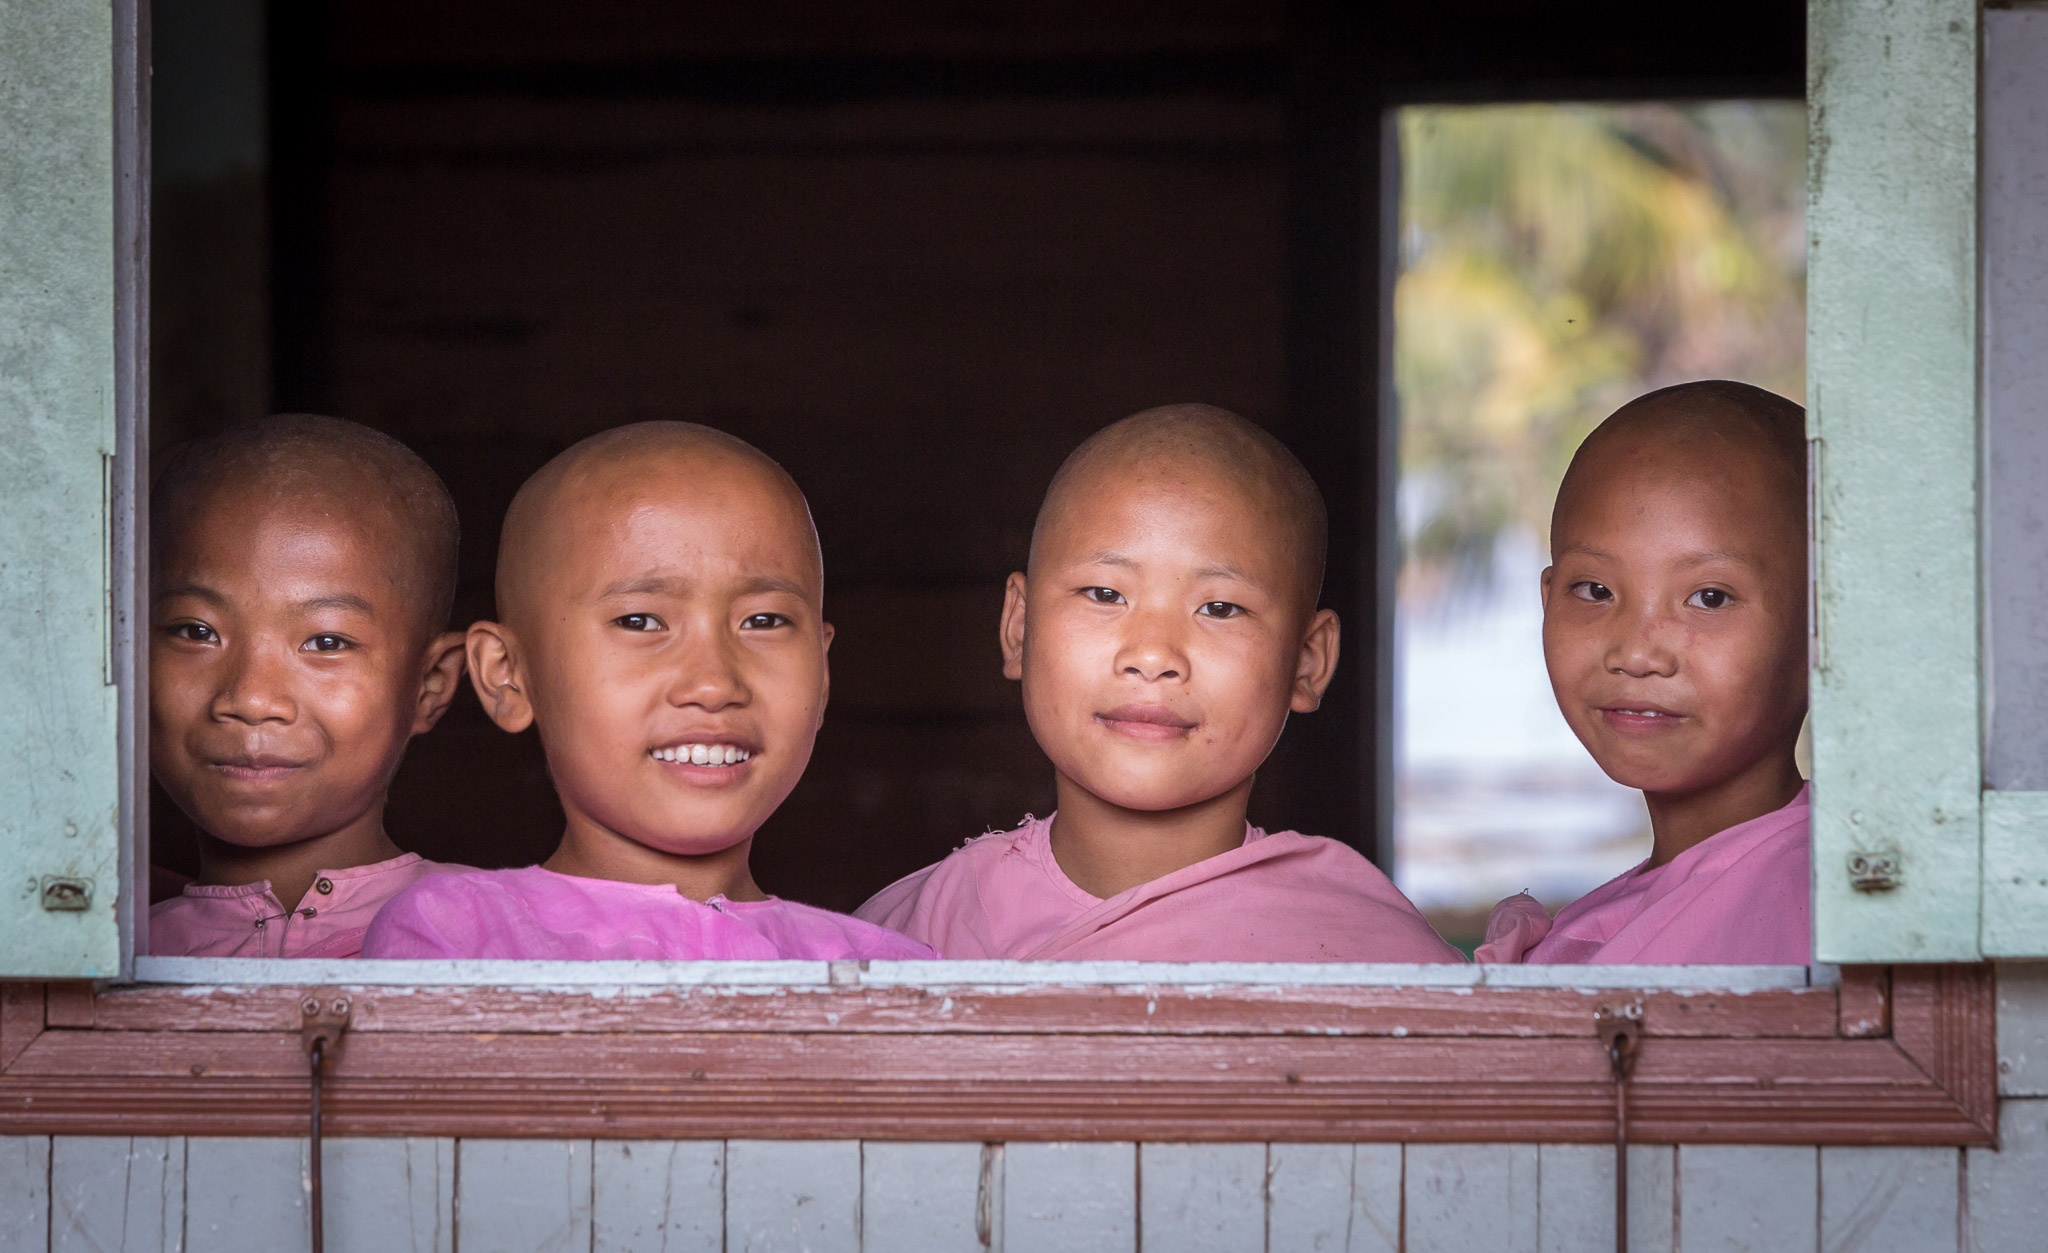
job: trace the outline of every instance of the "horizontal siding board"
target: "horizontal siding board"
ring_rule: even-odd
[[[1545,1145],[1538,1147],[1539,1248],[1543,1253],[1612,1248],[1614,1244],[1615,1154],[1612,1145]],[[1673,1220],[1675,1151],[1669,1146],[1635,1144],[1629,1147],[1629,1253],[1672,1253],[1675,1233]]]
[[[187,1143],[181,1138],[132,1137],[57,1137],[52,1141],[50,1170],[52,1201],[49,1249],[66,1253],[172,1253],[185,1245]]]
[[[1999,1091],[2001,1096],[2048,1097],[2048,962],[2000,962],[1996,971]]]
[[[1262,1253],[1265,1243],[1267,1147],[1261,1143],[1217,1144],[1144,1144],[1139,1149],[1139,1185],[1141,1248],[1149,1253]]]
[[[1678,1151],[1679,1245],[1686,1253],[1782,1253],[1786,1250],[1815,1248],[1818,1237],[1818,1150],[1811,1147],[1747,1145],[1682,1146]]]
[[[1957,1246],[1961,1150],[1945,1148],[1823,1147],[1820,1151],[1820,1246],[1823,1253],[1928,1253]]]
[[[2048,1099],[2019,1099],[2000,1102],[2000,1148],[1970,1148],[1966,1152],[1968,1212],[1967,1235],[1969,1253],[2036,1253],[2048,1239],[2048,1130]]]
[[[590,1140],[506,1140],[464,1139],[457,1146],[456,1226],[459,1247],[474,1253],[589,1253],[592,1230],[592,1146]]]
[[[450,1138],[328,1138],[323,1141],[324,1207],[327,1249],[339,1253],[454,1253],[454,1222],[455,1142]]]
[[[51,1138],[45,1136],[0,1136],[0,1253],[49,1253],[50,1203],[49,1195]]]
[[[861,1233],[863,1250],[917,1250],[921,1253],[977,1253],[988,1246],[982,1235],[988,1224],[982,1217],[989,1154],[986,1146],[977,1142],[930,1143],[875,1141],[862,1145]]]
[[[1004,1157],[1003,1253],[1136,1253],[1137,1148],[1129,1142],[1089,1143],[1051,1142],[1007,1144]]]
[[[853,1140],[803,1141],[734,1140],[727,1143],[725,1184],[726,1248],[730,1253],[860,1253],[859,1218],[861,1183],[861,1143]]]
[[[306,1144],[303,1139],[195,1137],[186,1140],[185,1225],[187,1247],[197,1253],[272,1253],[285,1247],[306,1247],[310,1240]]]
[[[1538,1246],[1538,1150],[1536,1145],[1470,1144],[1407,1145],[1404,1184],[1406,1253],[1460,1253],[1484,1248],[1495,1253],[1534,1253]]]
[[[719,1140],[599,1141],[593,1145],[593,1253],[722,1253],[724,1236],[725,1144]]]

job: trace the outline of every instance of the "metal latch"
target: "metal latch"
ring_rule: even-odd
[[[1887,848],[1851,853],[1847,859],[1847,870],[1852,888],[1858,892],[1869,893],[1887,892],[1898,888],[1903,883],[1902,856],[1896,848]]]
[[[1625,1081],[1632,1069],[1641,1035],[1644,1007],[1639,999],[1623,1004],[1602,1005],[1595,1011],[1596,1032],[1609,1058],[1614,1078],[1617,1082]]]
[[[335,993],[317,993],[304,997],[301,1006],[301,1033],[303,1049],[316,1057],[316,1065],[332,1054],[350,1024],[352,1003],[348,996]]]

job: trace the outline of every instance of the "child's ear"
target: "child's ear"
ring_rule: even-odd
[[[1540,596],[1542,606],[1547,609],[1551,595],[1554,570],[1554,566],[1546,566],[1540,575]]]
[[[447,710],[455,696],[465,665],[465,634],[458,632],[447,632],[436,636],[425,649],[426,667],[420,684],[411,735],[419,735],[431,730]]]
[[[1304,633],[1298,654],[1295,678],[1290,701],[1290,710],[1299,713],[1312,712],[1319,708],[1322,697],[1333,677],[1340,653],[1340,623],[1335,611],[1325,608],[1318,611]]]
[[[1020,680],[1023,676],[1023,653],[1025,633],[1025,612],[1027,589],[1026,574],[1014,571],[1006,580],[1004,604],[999,626],[999,642],[1003,658],[1003,674],[1007,679]]]
[[[484,708],[500,728],[512,734],[523,731],[534,722],[531,698],[522,690],[524,680],[514,647],[514,638],[508,628],[496,622],[480,621],[470,625],[466,638],[469,671],[473,686]]]
[[[822,678],[822,687],[819,710],[819,717],[821,726],[825,709],[829,703],[831,678],[830,673],[829,650],[835,635],[834,627],[828,622],[821,625],[823,659]]]

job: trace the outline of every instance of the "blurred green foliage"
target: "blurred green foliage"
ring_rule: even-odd
[[[1395,295],[1395,382],[1399,400],[1402,482],[1403,594],[1422,597],[1487,573],[1497,537],[1523,526],[1544,535],[1558,480],[1579,442],[1608,412],[1641,392],[1698,377],[1738,378],[1804,401],[1804,112],[1801,103],[1738,101],[1701,104],[1426,106],[1401,110],[1400,272]]]

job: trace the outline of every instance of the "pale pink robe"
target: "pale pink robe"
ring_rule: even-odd
[[[273,893],[267,880],[236,886],[186,884],[179,895],[155,904],[149,913],[149,949],[155,956],[350,958],[358,956],[370,921],[389,900],[424,877],[465,872],[470,867],[430,862],[412,852],[368,866],[320,870],[304,898],[289,911]]]
[[[1390,880],[1360,854],[1337,841],[1289,832],[1270,834],[1249,825],[1242,846],[1103,900],[1088,893],[1069,880],[1051,853],[1049,819],[1030,819],[1013,831],[984,833],[941,861],[887,887],[859,909],[856,915],[925,941],[952,959],[1365,962],[1462,962],[1462,954],[1442,940]]]
[[[1496,905],[1474,959],[1483,962],[1642,964],[1809,964],[1811,958],[1809,790],[1803,787],[1794,800],[1777,810],[1715,834],[1659,868],[1640,865],[1564,907],[1553,920],[1525,893]]]
[[[364,957],[592,960],[794,959],[828,960],[929,959],[935,955],[927,946],[848,916],[776,898],[738,903],[719,895],[704,904],[683,896],[671,885],[646,885],[565,875],[536,867],[436,877],[396,897],[376,919],[364,944]]]

